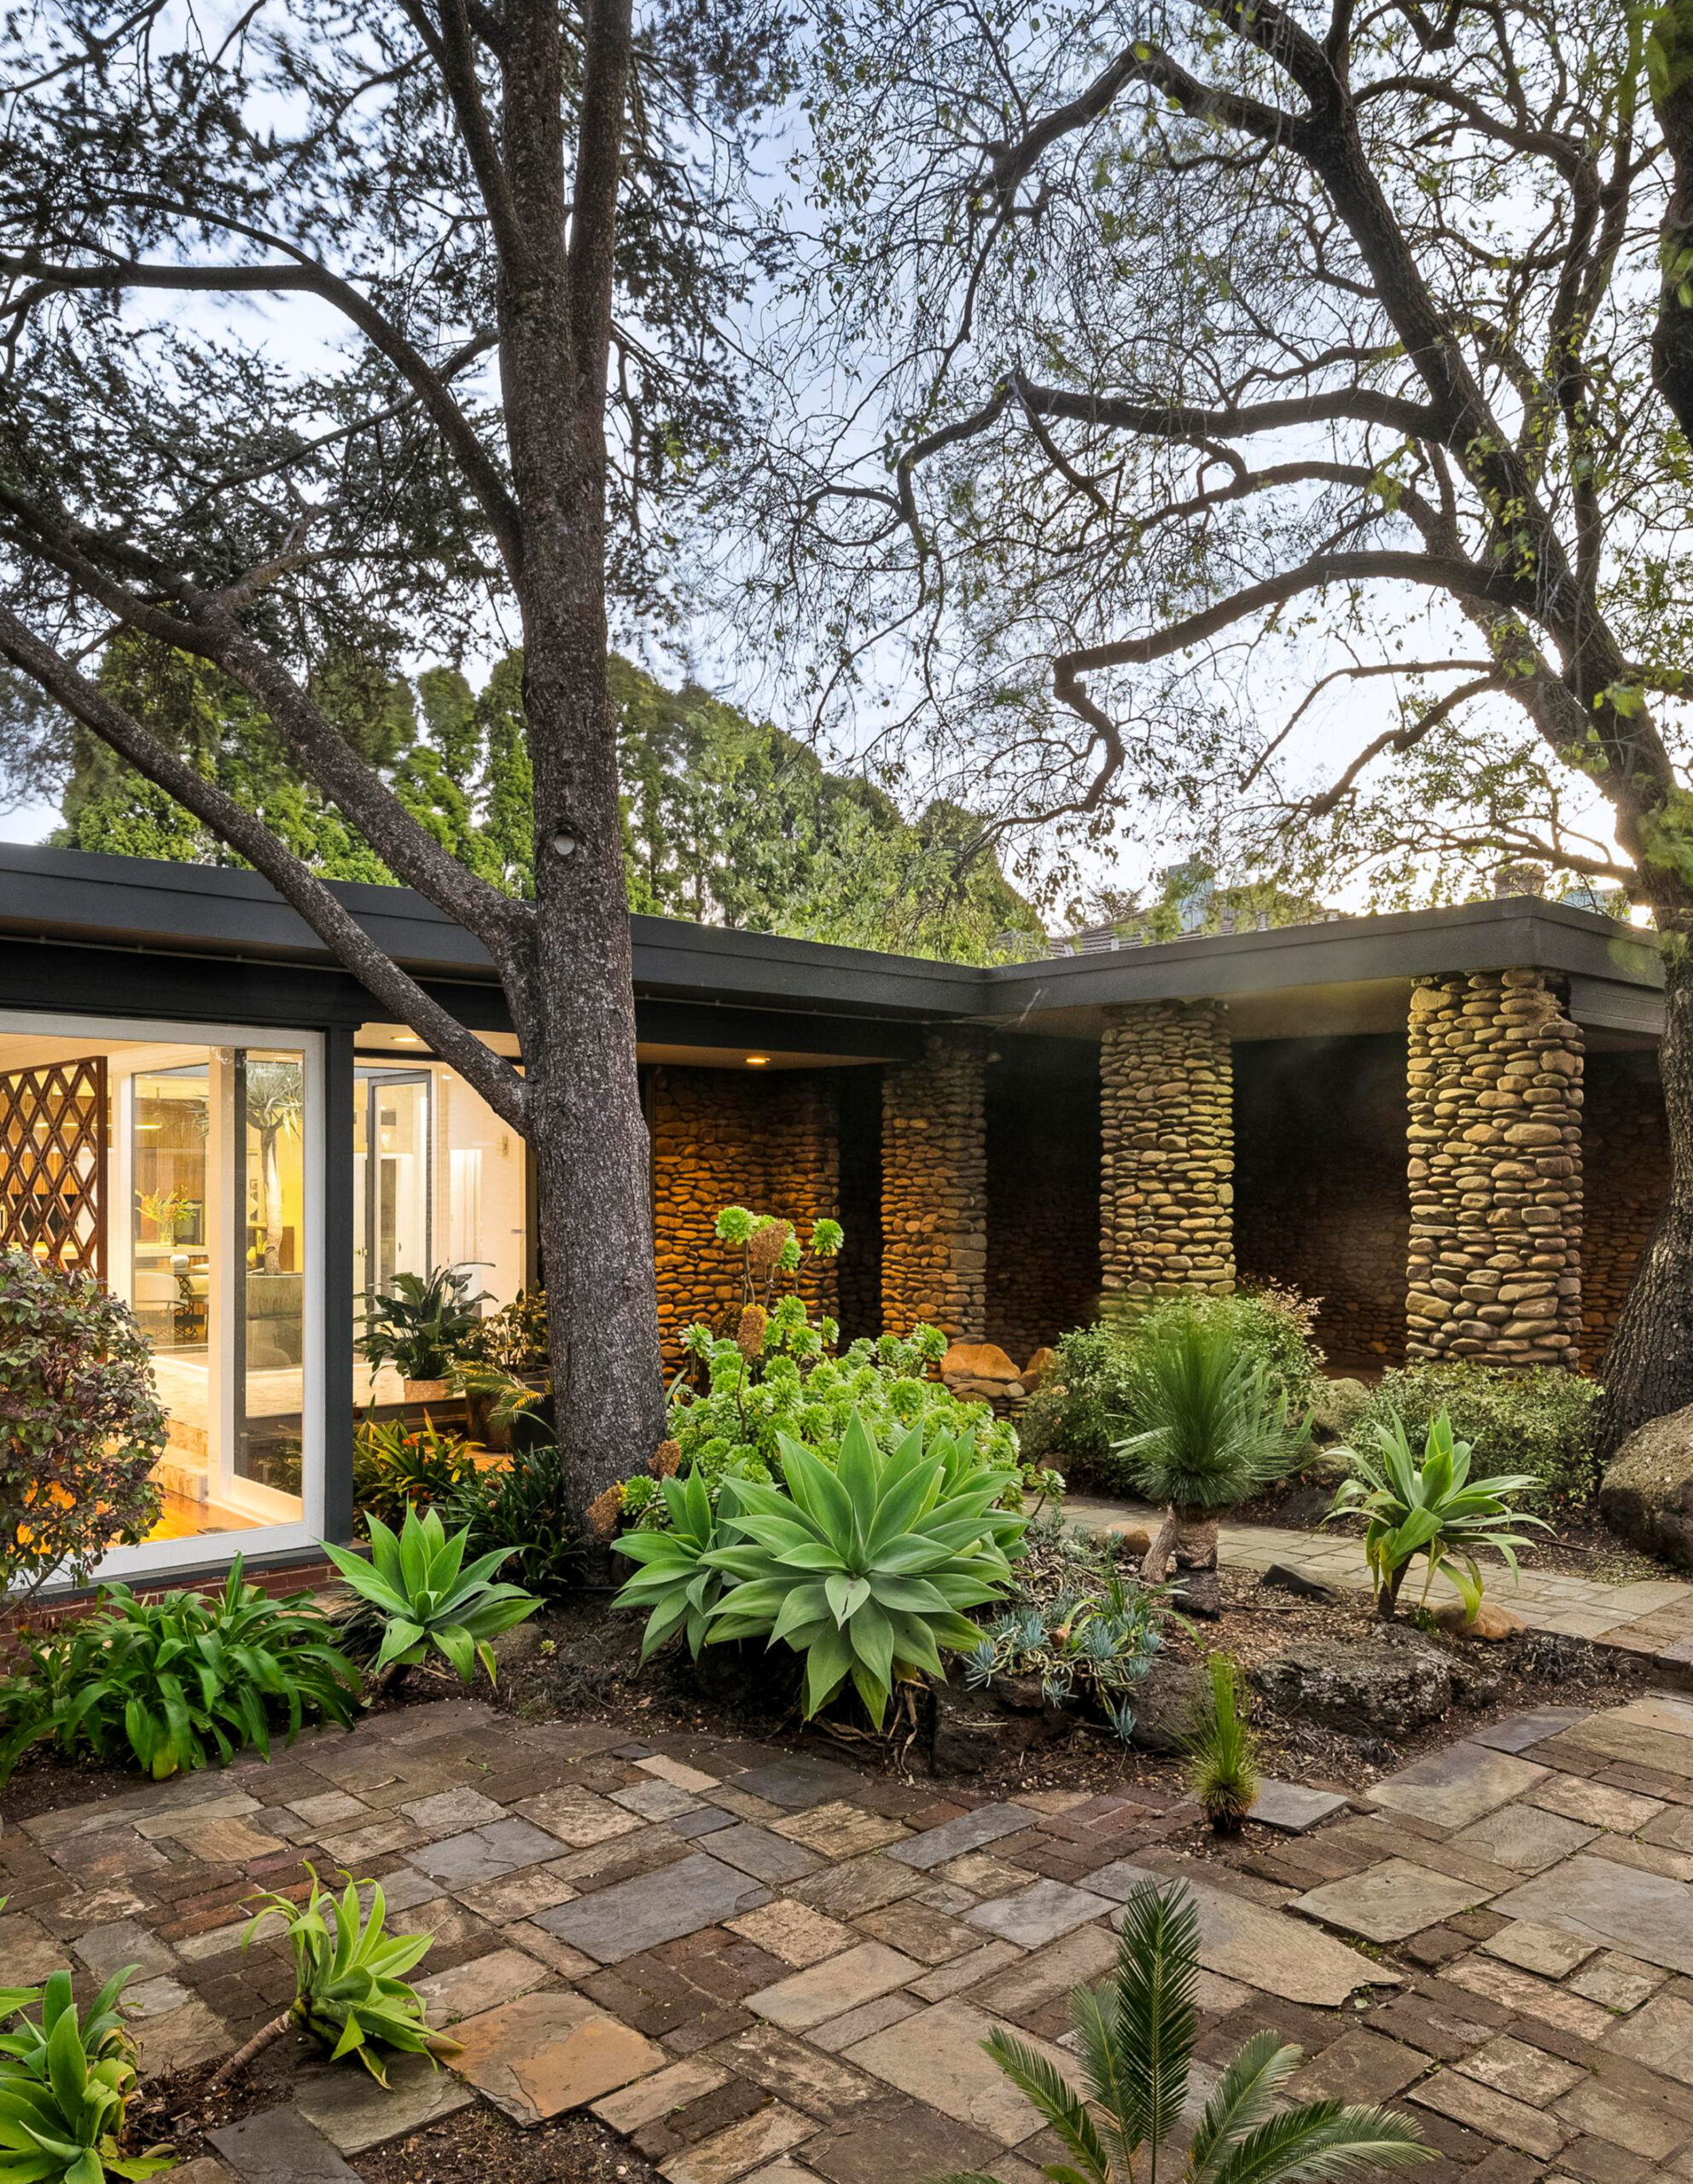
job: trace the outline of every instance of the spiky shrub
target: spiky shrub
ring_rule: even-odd
[[[92,1276],[40,1263],[26,1250],[0,1252],[0,1597],[32,1594],[58,1571],[83,1583],[108,1549],[143,1541],[159,1518],[160,1494],[151,1472],[164,1451],[167,1423],[153,1381],[150,1348],[126,1305],[107,1293]]]
[[[1472,1623],[1481,1604],[1484,1582],[1475,1549],[1485,1547],[1497,1553],[1516,1577],[1517,1548],[1530,1543],[1517,1525],[1548,1529],[1544,1519],[1517,1509],[1511,1497],[1533,1489],[1537,1482],[1527,1473],[1499,1474],[1472,1480],[1470,1445],[1455,1438],[1450,1417],[1443,1409],[1428,1426],[1420,1458],[1414,1453],[1404,1424],[1399,1420],[1375,1427],[1377,1453],[1374,1460],[1354,1448],[1347,1449],[1353,1475],[1342,1482],[1325,1522],[1353,1515],[1365,1519],[1364,1546],[1380,1615],[1390,1619],[1395,1612],[1403,1584],[1419,1554],[1424,1559],[1423,1604],[1437,1576],[1443,1576],[1457,1588]]]
[[[332,2060],[352,2055],[384,2087],[387,2080],[382,2050],[428,2053],[433,2059],[457,2052],[457,2043],[428,2027],[422,2000],[406,1978],[432,1947],[432,1937],[386,1934],[386,1897],[379,1883],[357,1882],[343,1869],[346,1886],[340,1898],[320,1888],[316,1871],[308,1864],[311,1893],[304,1905],[278,1893],[264,1894],[243,1938],[243,1949],[272,1919],[282,1922],[295,1966],[295,1994],[288,2007],[267,2024],[221,2068],[212,2083],[225,2083],[292,2026],[305,2031],[330,2050]],[[360,1902],[360,1888],[370,1891],[368,1918]]]
[[[1249,1722],[1247,1700],[1239,1683],[1236,1663],[1226,1653],[1211,1653],[1207,1663],[1207,1679],[1195,1709],[1195,1718],[1187,1740],[1188,1780],[1190,1789],[1213,1831],[1225,1834],[1237,1833],[1258,1800],[1257,1740]]]
[[[892,1453],[884,1452],[856,1414],[848,1422],[834,1469],[798,1442],[783,1438],[780,1460],[787,1491],[756,1482],[736,1482],[734,1509],[719,1521],[730,1539],[701,1557],[704,1565],[734,1581],[711,1612],[709,1635],[713,1641],[762,1637],[783,1641],[805,1658],[804,1713],[812,1716],[851,1681],[875,1724],[881,1727],[893,1685],[922,1673],[944,1675],[941,1649],[969,1651],[981,1635],[962,1611],[1000,1599],[1027,1522],[1000,1506],[1005,1476],[981,1468],[969,1438],[913,1428]]]
[[[1411,2119],[1382,2108],[1332,2100],[1290,2102],[1285,2090],[1304,2057],[1267,2030],[1252,2038],[1222,2071],[1180,2157],[1169,2146],[1187,2107],[1197,2027],[1198,1921],[1190,1892],[1179,1883],[1163,1888],[1147,1881],[1134,1890],[1123,1913],[1114,1977],[1098,1989],[1081,1984],[1070,1995],[1070,2008],[1081,2082],[1079,2088],[1039,2053],[1009,2030],[995,2028],[982,2045],[1062,2142],[1066,2157],[1042,2171],[1056,2184],[1123,2184],[1180,2175],[1185,2184],[1294,2184],[1411,2166],[1433,2158]],[[955,2172],[939,2184],[992,2184],[983,2172]]]
[[[370,1519],[370,1561],[329,1542],[319,1543],[358,1596],[380,1619],[381,1635],[371,1666],[377,1676],[403,1674],[435,1652],[444,1656],[465,1683],[472,1682],[479,1658],[493,1682],[497,1666],[489,1641],[537,1612],[542,1601],[515,1584],[494,1583],[494,1574],[513,1550],[497,1548],[465,1565],[469,1527],[447,1536],[438,1510],[422,1517],[411,1507],[399,1537],[376,1518]],[[356,1636],[362,1627],[355,1623],[342,1626]]]
[[[174,2156],[168,2147],[154,2147],[135,2157],[121,2152],[127,2105],[137,2081],[135,2047],[124,2026],[119,1997],[137,1967],[130,1966],[114,1974],[79,2017],[73,2001],[71,1971],[55,1970],[38,1997],[40,2019],[24,2017],[0,2037],[0,2184],[102,2184],[108,2173],[137,2184],[174,2166]]]
[[[1293,1418],[1286,1396],[1271,1393],[1264,1366],[1240,1350],[1225,1321],[1197,1314],[1172,1317],[1165,1337],[1137,1357],[1127,1398],[1138,1429],[1117,1443],[1115,1452],[1138,1490],[1171,1511],[1166,1534],[1149,1558],[1145,1574],[1153,1581],[1163,1576],[1157,1557],[1172,1548],[1178,1562],[1195,1570],[1215,1567],[1218,1514],[1297,1467],[1310,1438],[1310,1420]]]
[[[1044,1698],[1056,1705],[1078,1699],[1095,1705],[1126,1743],[1134,1726],[1132,1699],[1161,1645],[1162,1598],[1157,1592],[1128,1581],[1113,1567],[1105,1572],[1101,1592],[1067,1591],[1047,1600],[1029,1600],[991,1622],[965,1663],[966,1682],[979,1688],[1001,1677],[1038,1676]]]
[[[277,1601],[245,1582],[242,1559],[237,1555],[219,1593],[177,1591],[148,1601],[116,1583],[103,1589],[102,1609],[20,1648],[22,1664],[0,1683],[0,1781],[30,1745],[51,1740],[67,1757],[135,1764],[157,1779],[230,1760],[249,1745],[268,1755],[273,1732],[280,1728],[290,1744],[310,1717],[350,1725],[357,1712],[360,1672],[336,1642],[337,1629],[304,1592]]]

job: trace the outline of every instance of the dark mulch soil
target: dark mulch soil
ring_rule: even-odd
[[[422,2130],[352,2158],[351,2164],[367,2184],[659,2184],[658,2174],[633,2150],[587,2114],[567,2115],[554,2123],[526,2129],[480,2103]],[[211,2089],[214,2066],[146,2082],[131,2106],[126,2138],[130,2151],[161,2142],[172,2145],[181,2162],[217,2153],[206,2135],[288,2100],[300,2063],[316,2059],[320,2051],[307,2039],[285,2037],[262,2055],[228,2088]]]
[[[500,2114],[480,2106],[462,2111],[423,2131],[356,2158],[352,2164],[367,2184],[660,2184],[658,2174],[635,2150],[591,2117],[579,2112],[532,2129],[522,2129]]]

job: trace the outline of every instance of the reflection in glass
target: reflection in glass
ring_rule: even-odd
[[[235,1361],[236,1433],[233,1467],[237,1477],[289,1496],[299,1495],[305,1317],[304,1068],[300,1054],[238,1048],[232,1055],[236,1187],[231,1195],[238,1221],[236,1258]]]

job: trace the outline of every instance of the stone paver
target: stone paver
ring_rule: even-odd
[[[1251,1816],[1254,1821],[1288,1833],[1302,1833],[1347,1808],[1345,1795],[1265,1778],[1260,1780]]]
[[[579,1994],[548,1991],[525,1995],[457,2025],[454,2036],[462,2046],[452,2067],[520,2123],[532,2124],[591,2102],[663,2066],[666,2052]]]
[[[131,1996],[147,2074],[225,2053],[276,2012],[287,1960],[277,1937],[244,1955],[242,1899],[358,1841],[358,1874],[380,1873],[395,1926],[434,1937],[418,1976],[433,2018],[465,2042],[456,2067],[398,2060],[388,2095],[350,2065],[305,2063],[285,2105],[188,2172],[194,2184],[346,2184],[346,2158],[479,2099],[527,2123],[588,2104],[673,2184],[903,2184],[966,2166],[1005,2184],[1033,2184],[1059,2150],[979,2046],[996,2022],[1064,2054],[1071,1989],[1110,1976],[1121,1905],[1140,1879],[1181,1876],[1193,1889],[1201,1932],[1200,2094],[1249,2034],[1267,2027],[1305,2048],[1299,2095],[1382,2101],[1422,2117],[1446,2172],[1496,2184],[1636,2184],[1693,2172],[1693,1705],[1655,1693],[1597,1711],[1550,1707],[1486,1725],[1381,1781],[1364,1801],[1271,1784],[1265,1819],[1232,1843],[1199,1842],[1166,1784],[1125,1779],[990,1802],[960,1784],[901,1781],[806,1753],[670,1734],[636,1745],[590,1724],[513,1722],[471,1700],[399,1710],[211,1779],[123,1792],[0,1833],[1,1939],[20,1964],[76,1963],[85,1993],[108,1964],[142,1962]],[[1643,1593],[1643,1624],[1673,1612]]]
[[[1306,1915],[1377,1943],[1400,1940],[1485,1901],[1489,1891],[1403,1859],[1392,1857],[1345,1879],[1324,1885],[1298,1898],[1296,1908]]]
[[[637,1953],[686,1936],[770,1901],[768,1891],[740,1870],[701,1851],[649,1875],[614,1885],[541,1914],[536,1923],[604,1964],[615,1964]]]

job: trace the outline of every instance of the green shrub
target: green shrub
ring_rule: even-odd
[[[203,1767],[213,1755],[225,1764],[248,1745],[268,1754],[272,1727],[281,1721],[291,1743],[308,1716],[322,1716],[348,1726],[354,1717],[360,1676],[334,1641],[335,1631],[304,1592],[279,1602],[244,1582],[242,1560],[237,1555],[221,1593],[173,1592],[157,1600],[142,1600],[120,1584],[102,1590],[108,1606],[21,1647],[25,1666],[0,1682],[0,1780],[31,1744],[51,1739],[67,1756],[132,1762],[157,1779]]]
[[[84,2017],[75,2008],[71,1971],[55,1970],[40,1996],[40,2021],[26,2017],[0,2039],[0,2184],[102,2184],[108,2173],[136,2184],[176,2166],[169,2147],[154,2147],[140,2156],[125,2157],[120,2151],[127,2106],[137,2082],[135,2044],[125,2026],[119,2001],[137,1966],[118,1971],[91,2001]]]
[[[537,1612],[542,1602],[515,1584],[493,1583],[493,1575],[512,1550],[493,1550],[464,1567],[469,1528],[447,1537],[439,1511],[432,1509],[422,1519],[415,1507],[409,1509],[399,1537],[378,1518],[369,1519],[371,1560],[323,1541],[319,1543],[372,1617],[349,1618],[341,1628],[353,1643],[380,1629],[372,1665],[375,1673],[396,1677],[438,1651],[468,1685],[480,1658],[492,1682],[496,1680],[496,1663],[488,1641]]]
[[[158,1520],[160,1495],[151,1472],[165,1449],[167,1424],[153,1382],[150,1347],[126,1305],[107,1293],[92,1276],[40,1264],[28,1251],[0,1252],[0,1596],[32,1594],[58,1571],[83,1583],[108,1548],[143,1542]]]
[[[619,1604],[650,1609],[647,1647],[684,1623],[710,1642],[762,1637],[786,1643],[806,1658],[804,1712],[812,1716],[850,1680],[878,1727],[896,1681],[944,1671],[940,1648],[973,1650],[982,1635],[962,1612],[999,1599],[1027,1520],[998,1506],[1008,1478],[983,1466],[969,1436],[912,1427],[893,1452],[883,1450],[862,1420],[850,1418],[833,1468],[799,1442],[784,1438],[779,1457],[786,1488],[736,1477],[724,1481],[713,1516],[701,1478],[664,1481],[666,1502],[682,1502],[686,1533],[635,1533],[615,1545],[646,1565],[619,1597]]]
[[[1062,1459],[1073,1471],[1104,1484],[1121,1484],[1112,1460],[1113,1446],[1143,1425],[1136,1401],[1143,1361],[1195,1322],[1225,1332],[1232,1349],[1249,1368],[1261,1368],[1265,1390],[1272,1401],[1284,1401],[1290,1417],[1301,1417],[1312,1408],[1322,1374],[1324,1355],[1311,1336],[1316,1306],[1292,1290],[1267,1288],[1216,1297],[1186,1293],[1157,1300],[1145,1309],[1066,1334],[1019,1424],[1022,1457],[1032,1465]]]
[[[538,1289],[523,1289],[511,1302],[484,1317],[457,1343],[457,1360],[498,1368],[511,1374],[549,1370],[550,1362],[548,1307],[545,1291]]]
[[[392,1361],[405,1380],[428,1380],[446,1377],[458,1349],[474,1338],[480,1323],[477,1308],[489,1292],[473,1291],[474,1272],[468,1267],[444,1266],[433,1269],[427,1276],[410,1272],[398,1273],[364,1315],[364,1332],[356,1345],[374,1370]]]
[[[1510,1372],[1474,1360],[1414,1365],[1387,1372],[1348,1437],[1370,1447],[1375,1428],[1401,1420],[1412,1443],[1422,1443],[1439,1413],[1447,1413],[1455,1435],[1469,1444],[1476,1463],[1485,1469],[1527,1473],[1549,1501],[1568,1506],[1586,1502],[1597,1490],[1600,1471],[1593,1435],[1593,1412],[1602,1390],[1591,1380],[1554,1367]]]
[[[218,2072],[213,2084],[225,2082],[290,2027],[298,2026],[330,2050],[333,2060],[352,2054],[381,2084],[389,2083],[381,2048],[437,2057],[458,2052],[458,2043],[428,2027],[422,1998],[405,1978],[432,1947],[433,1937],[386,1934],[386,1901],[380,1883],[356,1883],[344,1872],[346,1887],[340,1898],[320,1890],[316,1870],[307,1864],[311,1894],[305,1905],[281,1894],[265,1893],[243,1937],[243,1949],[271,1919],[280,1920],[288,1939],[295,1969],[295,1995],[288,2007],[260,2030]],[[361,1910],[359,1885],[372,1891],[368,1919]]]
[[[982,1403],[965,1403],[928,1374],[945,1354],[947,1339],[937,1329],[920,1326],[910,1337],[860,1340],[838,1358],[831,1356],[839,1329],[829,1317],[812,1321],[796,1284],[813,1259],[839,1252],[842,1231],[831,1221],[814,1223],[808,1252],[802,1253],[791,1224],[730,1206],[719,1214],[716,1234],[742,1252],[742,1299],[731,1334],[696,1323],[684,1337],[691,1368],[672,1387],[666,1427],[685,1472],[700,1472],[712,1494],[726,1476],[768,1483],[778,1474],[783,1439],[800,1443],[833,1467],[849,1420],[854,1415],[885,1453],[903,1443],[911,1429],[969,1437],[979,1461],[1012,1473],[1018,1461],[1018,1435]]]
[[[556,1444],[549,1443],[513,1455],[509,1463],[472,1467],[445,1500],[445,1522],[468,1530],[468,1554],[479,1557],[497,1550],[510,1558],[507,1576],[530,1592],[556,1599],[568,1590],[575,1574],[579,1545],[564,1513],[567,1496],[563,1460]]]
[[[463,1490],[474,1485],[477,1476],[473,1445],[463,1435],[435,1428],[427,1414],[422,1426],[407,1426],[401,1420],[363,1421],[354,1436],[353,1488],[355,1506],[362,1529],[373,1514],[392,1527],[401,1523],[409,1509],[447,1504]]]
[[[1528,1542],[1512,1525],[1527,1525],[1546,1530],[1545,1520],[1516,1509],[1510,1498],[1534,1484],[1527,1474],[1504,1474],[1471,1478],[1472,1449],[1456,1437],[1444,1409],[1428,1427],[1419,1460],[1399,1420],[1375,1427],[1377,1451],[1369,1457],[1354,1447],[1348,1451],[1354,1473],[1339,1489],[1330,1519],[1358,1514],[1366,1519],[1364,1546],[1380,1614],[1391,1618],[1411,1564],[1419,1554],[1425,1558],[1424,1604],[1435,1575],[1444,1575],[1458,1590],[1472,1622],[1481,1605],[1484,1582],[1474,1550],[1482,1546],[1498,1552],[1515,1576],[1516,1547]]]

